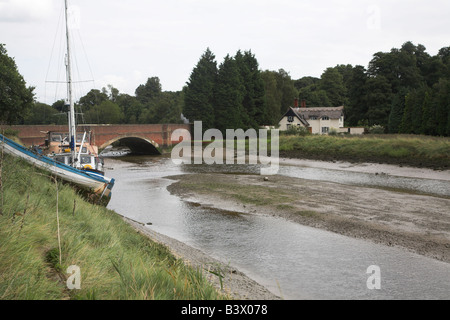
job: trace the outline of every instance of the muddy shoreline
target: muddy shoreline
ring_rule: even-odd
[[[256,300],[260,301],[273,300],[283,300],[279,296],[275,295],[266,288],[248,277],[243,273],[232,267],[207,255],[201,251],[174,239],[156,232],[146,227],[145,225],[130,219],[123,217],[125,221],[131,225],[136,230],[143,235],[150,238],[150,239],[167,247],[176,258],[181,260],[187,265],[196,269],[201,270],[205,278],[220,292],[231,299],[238,300]],[[218,275],[223,277],[221,280]]]
[[[450,167],[449,158],[436,159],[416,158],[412,157],[404,158],[397,158],[386,156],[380,156],[376,157],[372,156],[367,156],[363,154],[358,155],[340,154],[336,154],[320,152],[316,153],[306,152],[296,149],[298,150],[284,151],[280,151],[280,157],[292,159],[307,159],[321,161],[344,161],[352,163],[372,163],[385,164],[410,167],[415,168],[425,168],[435,170],[448,170]]]

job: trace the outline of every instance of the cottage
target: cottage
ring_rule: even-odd
[[[312,134],[328,134],[333,130],[337,132],[343,132],[344,128],[344,107],[324,108],[306,108],[306,101],[302,101],[301,107],[298,106],[298,100],[296,100],[294,108],[290,108],[280,121],[279,125],[281,131],[286,131],[294,127],[301,127],[308,128]]]

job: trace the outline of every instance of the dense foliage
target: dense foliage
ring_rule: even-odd
[[[14,59],[8,56],[7,51],[4,46],[5,45],[0,44],[0,123],[6,123],[11,124],[22,120],[25,113],[32,105],[34,99],[33,88],[27,87],[25,81],[18,71]]]
[[[266,125],[277,125],[281,117],[293,103],[294,99],[306,100],[308,107],[325,107],[346,106],[346,126],[355,126],[376,127],[387,133],[399,133],[450,136],[450,47],[442,48],[436,56],[429,55],[423,45],[407,42],[399,49],[394,48],[388,53],[379,52],[374,55],[367,68],[361,66],[343,65],[327,68],[320,78],[306,77],[296,80],[291,79],[289,73],[282,69],[278,71],[258,71],[256,58],[249,52],[238,52],[235,57],[227,56],[217,70],[213,55],[208,49],[193,72],[186,91],[198,99],[205,98],[201,104],[191,98],[185,100],[185,109],[191,121],[208,119],[208,128],[213,123],[216,128],[248,128]],[[205,67],[209,62],[210,68]]]
[[[303,78],[295,82],[296,87],[299,91],[300,98],[308,100],[308,106],[332,106],[345,105],[347,125],[352,126],[370,126],[379,125],[384,127],[386,132],[393,133],[420,134],[444,136],[450,134],[450,47],[442,48],[436,56],[430,56],[423,45],[416,45],[407,41],[400,49],[393,48],[390,52],[379,52],[375,54],[369,64],[367,69],[361,66],[341,65],[326,70],[320,79],[314,78]]]

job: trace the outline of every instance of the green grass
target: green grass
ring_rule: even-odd
[[[68,185],[58,183],[58,194],[61,243],[61,256],[58,241],[56,184],[44,173],[10,157],[6,157],[0,164],[1,187],[0,191],[2,198],[0,218],[0,300],[136,300],[209,300],[224,299],[202,275],[201,270],[194,269],[185,265],[171,255],[167,248],[138,233],[114,212],[102,207],[90,205]],[[81,270],[81,290],[68,291],[66,282],[69,275],[66,273],[68,266],[77,265]]]
[[[354,136],[322,136],[312,135],[300,137],[298,136],[286,136],[282,135],[280,138],[280,151],[288,156],[297,157],[306,157],[342,160],[353,160],[373,162],[396,163],[402,163],[408,165],[414,165],[446,168],[450,166],[450,138],[407,135],[376,135]]]
[[[396,164],[443,169],[450,167],[450,137],[436,137],[413,135],[357,135],[289,135],[281,132],[279,150],[282,157],[314,159],[329,161],[334,160]],[[250,149],[249,140],[234,140],[234,151],[240,146],[244,144],[247,155]],[[272,145],[269,134],[269,140],[263,145],[270,152]],[[218,145],[226,148],[226,140],[217,140]],[[258,141],[256,145],[258,153],[262,151]],[[211,142],[205,140],[201,146],[205,147]]]

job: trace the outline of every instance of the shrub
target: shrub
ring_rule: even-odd
[[[288,130],[283,133],[286,135],[301,136],[305,136],[310,135],[309,129],[304,127],[295,127],[293,126],[288,129]]]
[[[385,132],[385,128],[383,126],[379,125],[374,125],[369,128],[369,134],[384,134]]]

